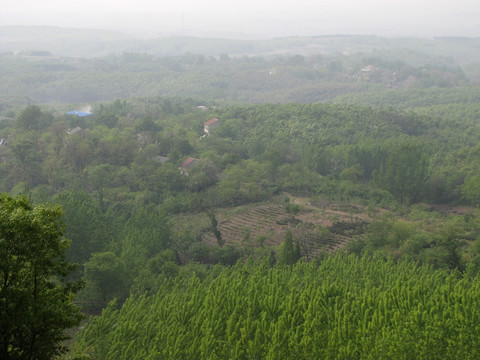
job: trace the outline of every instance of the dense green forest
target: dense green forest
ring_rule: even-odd
[[[263,256],[271,250],[275,253],[284,236],[270,233],[257,233],[250,239],[248,229],[244,230],[244,242],[251,243],[246,248],[232,238],[221,238],[228,209],[280,200],[281,207],[290,217],[278,221],[283,229],[293,227],[296,232],[314,238],[309,245],[302,244],[303,255],[316,254],[322,247],[321,239],[330,233],[342,233],[337,227],[349,228],[343,218],[323,228],[295,215],[304,208],[294,202],[294,196],[308,196],[314,201],[353,202],[372,215],[363,222],[351,215],[347,220],[359,227],[348,248],[359,254],[381,247],[397,258],[404,253],[420,261],[439,267],[463,269],[475,254],[468,245],[477,239],[478,214],[472,209],[457,216],[434,212],[430,216],[424,204],[475,206],[478,202],[478,122],[464,118],[456,119],[434,111],[428,116],[425,108],[407,112],[392,109],[322,104],[251,105],[198,109],[194,101],[158,98],[154,99],[134,99],[98,105],[93,116],[54,115],[36,105],[27,107],[12,121],[4,120],[0,136],[5,140],[0,149],[2,188],[14,194],[27,194],[34,202],[51,202],[62,205],[65,211],[66,236],[73,241],[67,255],[70,260],[81,264],[76,276],[85,276],[88,281],[83,302],[104,302],[116,296],[126,298],[132,289],[142,290],[156,288],[151,278],[164,273],[177,274],[182,264],[233,264],[244,256]],[[219,125],[211,135],[205,137],[203,123],[213,117],[219,118]],[[188,157],[198,160],[186,175],[179,168]],[[478,110],[477,104],[465,104],[462,110],[474,119]],[[411,216],[418,224],[395,220],[396,216]],[[456,104],[443,107],[445,113],[458,111]],[[385,212],[382,220],[373,214]],[[68,132],[75,127],[82,130],[77,133]]]
[[[234,41],[226,51],[223,41],[182,40],[183,47],[174,55],[151,50],[163,42],[146,41],[136,46],[151,46],[144,52],[117,52],[82,58],[59,57],[42,48],[2,53],[0,59],[0,190],[36,205],[42,204],[63,209],[64,235],[70,242],[65,259],[79,266],[64,280],[85,285],[74,299],[91,318],[72,346],[77,359],[160,358],[315,358],[477,358],[478,306],[478,271],[480,264],[480,163],[478,139],[480,134],[480,70],[475,39],[387,40],[373,37],[287,38],[262,42]],[[298,56],[306,41],[319,49]],[[211,44],[206,52],[185,53],[185,47],[200,48]],[[69,110],[88,110],[89,116],[68,115]],[[106,39],[120,41],[119,34],[108,33]],[[174,49],[179,39],[166,39]]]
[[[232,268],[213,267],[204,280],[194,277],[187,279],[179,277],[163,283],[157,294],[151,296],[139,295],[130,297],[119,311],[113,302],[103,312],[101,317],[94,318],[80,335],[79,346],[86,353],[97,359],[163,358],[174,359],[367,359],[375,358],[416,359],[476,359],[479,355],[478,341],[479,319],[479,278],[469,270],[463,275],[418,266],[408,261],[393,262],[380,256],[359,258],[351,255],[339,254],[315,262],[270,266],[267,258],[261,263],[238,264]]]

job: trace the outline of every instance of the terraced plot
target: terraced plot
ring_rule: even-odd
[[[259,205],[243,213],[222,217],[221,215],[216,218],[219,222],[218,228],[227,245],[242,246],[248,241],[261,236],[266,236],[265,245],[272,246],[278,246],[283,242],[287,229],[291,230],[295,239],[298,239],[304,256],[308,258],[315,256],[321,251],[334,251],[344,246],[352,236],[363,233],[369,220],[364,213],[355,217],[347,211],[338,210],[308,203],[302,205],[300,211],[295,215],[287,213],[285,206],[276,203]],[[203,235],[203,240],[209,244],[213,245],[217,242],[212,233],[208,232]],[[319,232],[319,224],[323,231]]]

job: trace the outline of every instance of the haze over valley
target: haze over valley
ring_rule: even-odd
[[[479,1],[373,0],[224,1],[92,0],[5,1],[0,8],[0,279],[0,359],[116,360],[121,359],[439,359],[480,359],[480,22]]]

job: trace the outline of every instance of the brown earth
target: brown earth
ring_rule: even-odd
[[[309,198],[295,197],[285,193],[282,198],[278,198],[273,202],[246,207],[243,211],[239,209],[235,213],[217,214],[218,228],[226,244],[240,247],[249,244],[258,245],[259,240],[263,237],[265,246],[278,246],[284,241],[286,231],[290,229],[294,238],[299,240],[303,255],[310,257],[314,256],[321,251],[334,251],[344,246],[346,242],[354,236],[363,233],[367,225],[372,219],[367,213],[366,208],[356,205],[323,201],[314,202]],[[298,213],[289,213],[286,209],[286,204],[282,201],[286,194],[289,198],[292,206],[298,205]],[[216,240],[211,232],[205,232],[202,239],[209,245],[216,245]]]
[[[268,202],[241,206],[235,208],[218,210],[216,214],[219,230],[225,243],[236,247],[265,245],[277,247],[284,241],[286,231],[290,230],[295,240],[299,241],[302,253],[307,259],[313,257],[322,251],[330,252],[343,248],[349,240],[362,235],[366,231],[368,224],[376,219],[380,219],[388,210],[382,209],[370,209],[366,206],[344,202],[336,202],[296,196],[285,193]],[[437,221],[442,222],[447,216],[460,216],[472,212],[472,208],[466,207],[456,207],[444,205],[418,204],[419,208],[428,213],[437,213],[437,216],[428,216],[429,220],[424,222],[421,226],[437,228]],[[201,238],[209,245],[216,245],[217,241],[210,230],[210,221],[205,214],[203,219],[196,218],[197,223],[202,230]],[[298,213],[287,212],[285,198],[289,198],[289,205],[298,206]],[[423,220],[402,216],[403,221],[414,222],[420,222]]]

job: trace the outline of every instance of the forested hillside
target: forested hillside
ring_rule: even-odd
[[[270,359],[368,358],[473,359],[478,357],[478,290],[480,258],[480,145],[480,105],[478,49],[476,39],[392,40],[370,37],[288,38],[261,42],[237,41],[226,46],[222,40],[174,39],[128,44],[148,47],[142,52],[127,52],[119,34],[109,32],[100,53],[115,43],[122,51],[83,58],[61,57],[44,48],[31,49],[27,38],[24,50],[0,54],[0,189],[36,205],[47,203],[62,207],[66,238],[70,240],[65,259],[79,265],[65,280],[86,284],[74,300],[91,319],[72,346],[77,359],[161,358]],[[311,43],[310,52],[298,55],[305,42]],[[163,53],[159,50],[166,44],[179,53]],[[208,46],[204,53],[183,51]],[[86,34],[78,32],[79,45]]]
[[[0,109],[4,114],[16,107],[36,103],[81,103],[113,100],[120,98],[165,96],[203,99],[208,102],[225,103],[308,103],[324,101],[348,101],[365,99],[366,103],[414,106],[420,99],[414,92],[424,92],[425,102],[439,94],[443,101],[442,91],[449,87],[457,97],[474,90],[467,86],[477,85],[480,79],[480,55],[476,39],[457,39],[439,38],[431,41],[416,39],[385,39],[373,37],[348,37],[288,38],[265,41],[231,41],[215,39],[175,38],[152,40],[129,40],[133,45],[115,50],[110,42],[101,43],[102,36],[89,32],[85,33],[72,31],[70,35],[58,36],[61,42],[66,37],[71,41],[62,49],[79,48],[77,53],[62,55],[42,45],[42,40],[38,38],[23,49],[8,48],[0,54]],[[79,47],[83,42],[73,39],[73,33],[80,38],[93,37],[100,39],[100,44],[90,51]],[[39,34],[46,32],[45,38],[52,44],[55,37],[55,29],[39,29]],[[105,33],[103,39],[114,38],[119,34]],[[9,32],[4,30],[5,44],[8,45]],[[12,40],[12,46],[23,43]]]
[[[277,255],[288,230],[292,232],[301,255],[310,260],[324,251],[340,248],[359,254],[370,253],[379,248],[395,258],[407,256],[439,268],[462,269],[477,258],[478,217],[473,207],[455,214],[435,211],[443,206],[475,206],[478,202],[478,121],[445,116],[458,108],[454,103],[440,114],[422,107],[417,112],[346,105],[313,104],[260,105],[198,108],[195,102],[163,98],[149,98],[99,104],[88,117],[50,113],[48,109],[34,105],[26,108],[13,120],[2,120],[0,152],[2,188],[14,194],[27,194],[33,201],[58,203],[65,209],[66,236],[73,241],[66,257],[81,265],[74,277],[85,277],[87,284],[80,302],[94,307],[116,297],[124,300],[131,292],[156,291],[164,279],[178,274],[204,271],[203,264],[233,264],[240,258]],[[204,131],[204,122],[217,117],[219,125],[207,136]],[[182,163],[189,158],[196,163],[190,169],[182,168]],[[463,109],[475,115],[475,104]],[[248,213],[257,213],[254,223]],[[238,222],[241,213],[245,214],[243,222]]]

